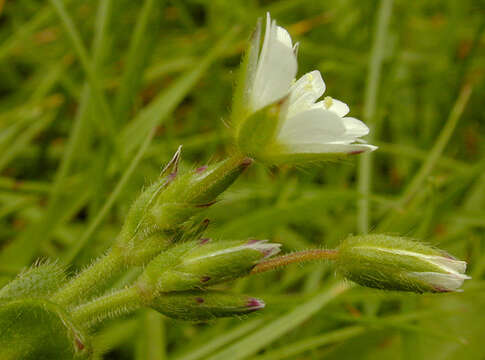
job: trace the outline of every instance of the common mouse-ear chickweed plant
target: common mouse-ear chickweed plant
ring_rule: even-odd
[[[378,149],[361,139],[370,131],[363,122],[347,115],[350,110],[346,104],[328,96],[323,98],[325,84],[319,71],[314,70],[297,79],[297,47],[286,30],[275,23],[267,14],[263,37],[261,22],[257,25],[241,65],[234,97],[230,124],[234,143],[233,152],[223,161],[184,172],[179,169],[181,154],[180,148],[155,182],[141,193],[128,212],[123,226],[111,248],[88,267],[69,279],[60,265],[50,262],[39,263],[24,271],[0,290],[0,359],[41,358],[93,358],[98,351],[90,338],[103,321],[131,313],[143,307],[152,308],[171,318],[192,321],[203,321],[223,317],[241,316],[265,308],[264,300],[221,289],[218,285],[294,263],[325,259],[335,266],[336,274],[364,286],[387,290],[410,291],[419,293],[459,291],[465,279],[466,264],[438,249],[407,238],[376,234],[348,237],[335,249],[315,249],[279,255],[280,245],[267,240],[251,239],[207,239],[202,234],[207,222],[199,223],[200,215],[256,160],[272,166],[287,163],[300,164],[342,157]],[[142,272],[132,283],[121,289],[111,290],[112,281],[134,267],[142,267]]]

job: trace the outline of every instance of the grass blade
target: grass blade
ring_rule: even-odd
[[[389,28],[389,24],[392,13],[392,8],[393,0],[381,0],[376,21],[373,45],[370,57],[368,78],[366,83],[365,96],[363,115],[364,120],[371,130],[367,140],[372,143],[374,131],[373,130],[376,124],[376,106],[380,76],[384,54],[386,40]],[[360,233],[364,234],[368,233],[370,224],[369,215],[369,195],[371,191],[372,157],[371,153],[361,154],[358,175],[358,189],[362,196],[358,202],[358,228]]]

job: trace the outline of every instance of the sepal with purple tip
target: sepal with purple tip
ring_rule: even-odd
[[[202,239],[198,241],[187,242],[177,245],[162,253],[149,263],[144,272],[140,277],[137,284],[146,293],[154,293],[200,289],[216,284],[233,280],[246,275],[260,262],[278,253],[280,249],[280,244],[270,243],[264,240],[230,241],[211,241],[207,239]]]
[[[166,294],[162,294],[158,297],[152,300],[149,306],[161,313],[171,318],[189,321],[205,321],[223,317],[232,317],[245,315],[264,308],[265,304],[262,300],[245,295],[227,293],[215,291],[189,291],[185,292],[177,292]]]
[[[364,236],[353,236],[343,241],[339,248],[336,265],[339,272],[347,278],[364,286],[381,289],[419,292],[417,293],[432,292],[453,292],[459,291],[465,280],[471,278],[465,274],[466,268],[466,263],[455,258],[443,251],[407,238],[384,235],[366,235]]]
[[[233,157],[209,166],[205,166],[185,172],[179,171],[179,165],[181,154],[181,148],[179,148],[170,162],[163,170],[158,180],[144,191],[133,204],[129,211],[120,234],[115,245],[115,251],[119,251],[125,259],[125,263],[132,265],[142,265],[166,248],[177,238],[177,234],[182,233],[190,226],[191,219],[209,206],[216,202],[220,194],[226,190],[242,173],[252,162],[251,158],[241,157]]]

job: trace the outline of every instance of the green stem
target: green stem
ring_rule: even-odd
[[[369,142],[372,142],[376,123],[375,117],[378,88],[384,54],[386,37],[388,30],[388,26],[392,11],[392,0],[381,0],[376,25],[376,30],[374,34],[373,47],[371,53],[369,65],[369,70],[365,95],[363,114],[363,118],[371,129],[370,135],[368,137]],[[360,233],[366,234],[369,230],[369,200],[372,166],[372,158],[370,153],[361,154],[358,176],[358,187],[359,191],[362,196],[358,202],[358,207],[359,211],[358,218],[358,228]]]
[[[339,254],[337,250],[314,249],[312,250],[300,251],[269,259],[258,264],[252,269],[251,274],[254,274],[274,270],[280,267],[286,266],[293,263],[298,263],[310,261],[321,260],[335,260]]]
[[[72,311],[72,317],[74,321],[87,327],[91,327],[103,321],[108,318],[118,317],[122,315],[130,313],[138,309],[143,305],[137,289],[133,287],[129,287],[101,297],[85,304],[80,305]]]
[[[55,293],[51,299],[52,301],[62,305],[68,305],[75,304],[91,295],[104,286],[108,280],[112,278],[115,274],[119,274],[123,269],[125,263],[123,257],[120,252],[113,249],[111,249],[107,254],[99,258],[91,265],[71,280],[56,293]]]

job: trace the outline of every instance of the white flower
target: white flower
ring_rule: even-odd
[[[247,101],[250,113],[254,113],[270,105],[281,101],[273,147],[281,155],[302,155],[342,153],[357,153],[376,150],[375,146],[366,144],[360,137],[368,134],[369,130],[367,126],[359,120],[352,117],[345,117],[349,111],[349,107],[344,103],[326,96],[322,101],[318,101],[325,91],[325,84],[319,71],[315,70],[302,76],[299,80],[295,82],[297,67],[296,51],[289,34],[284,28],[277,26],[275,21],[267,14],[264,40],[260,54],[252,59],[249,65],[249,74],[246,85]],[[253,50],[258,47],[253,44]]]

